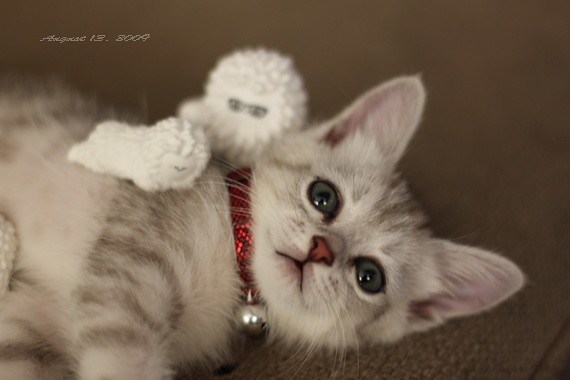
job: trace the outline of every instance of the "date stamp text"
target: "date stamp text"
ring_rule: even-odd
[[[85,42],[91,42],[95,43],[104,42],[135,42],[146,41],[150,39],[150,33],[145,34],[121,34],[114,36],[110,36],[103,34],[94,35],[72,36],[62,36],[52,35],[43,37],[38,41],[43,42],[70,43]]]

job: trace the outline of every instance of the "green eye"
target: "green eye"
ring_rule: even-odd
[[[327,218],[332,219],[338,210],[340,203],[338,195],[334,187],[329,183],[321,181],[315,181],[310,185],[309,192],[309,196],[312,203],[317,210],[324,214]]]
[[[373,260],[365,258],[360,258],[355,261],[356,278],[359,285],[363,290],[369,293],[377,293],[383,290],[385,283],[384,273],[379,265]]]

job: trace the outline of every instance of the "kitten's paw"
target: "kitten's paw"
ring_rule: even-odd
[[[14,261],[16,256],[17,246],[17,241],[16,232],[13,224],[0,215],[0,296],[4,295],[7,290],[14,265]]]

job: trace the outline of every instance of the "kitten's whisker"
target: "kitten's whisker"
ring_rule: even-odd
[[[296,365],[297,369],[293,372],[291,378],[296,378],[297,373],[301,370],[310,357],[312,356],[316,349],[319,345],[320,342],[316,339],[307,342],[303,342],[299,349],[301,349],[306,347],[305,354],[304,352],[303,359]],[[292,371],[296,368],[293,366],[286,372]]]
[[[212,156],[211,161],[216,163],[222,166],[224,166],[231,169],[237,169],[237,166],[233,164],[229,161],[220,156]]]
[[[296,351],[281,364],[286,366],[290,362],[297,361],[298,357],[302,357],[306,356],[306,351],[304,350],[310,348],[310,342],[303,341],[298,344]],[[295,367],[289,367],[286,372],[290,371]]]
[[[252,200],[257,199],[257,194],[249,187],[238,181],[228,179],[227,181],[211,180],[204,180],[203,182],[208,184],[217,185],[223,185],[226,187],[234,188],[244,192],[248,193],[250,197]],[[243,198],[238,198],[240,199],[245,201],[245,199]]]
[[[346,305],[341,305],[344,309],[347,317],[350,321],[351,330],[354,337],[355,343],[355,348],[357,360],[356,369],[356,378],[358,378],[359,370],[359,342],[358,335],[356,332],[355,324],[354,321],[350,315],[349,316],[348,310]]]
[[[211,157],[211,161],[223,167],[232,171],[241,169],[242,168],[234,164],[223,158],[218,156]]]
[[[297,356],[300,356],[302,352],[304,345],[302,342],[301,344],[299,344],[295,352],[288,358],[283,362],[280,364],[283,366],[288,367],[286,366],[290,363],[288,362],[296,361],[297,360]],[[287,371],[291,370],[291,368],[290,367]]]
[[[244,188],[245,189],[249,188],[250,187],[240,181],[232,178],[226,177],[225,178],[225,182],[228,183],[234,184]],[[244,177],[248,179],[249,180],[251,180],[251,175],[248,175]]]
[[[299,346],[297,350],[294,355],[287,359],[288,360],[282,364],[284,365],[289,362],[292,362],[291,366],[284,371],[283,374],[287,374],[292,372],[292,375],[287,377],[295,378],[295,376],[302,368],[304,364],[302,358],[307,356],[311,351],[311,347],[312,343],[302,342]]]
[[[356,376],[358,379],[359,363],[359,341],[358,336],[356,332],[355,326],[356,326],[352,317],[351,317],[345,304],[339,302],[338,304],[341,306],[347,319],[350,321],[349,325],[351,328],[352,333],[354,338],[356,354],[357,356],[357,361]],[[345,344],[345,353],[347,350],[347,348]],[[346,365],[346,356],[345,358],[345,367]]]
[[[295,352],[279,365],[280,369],[282,369],[281,375],[285,375],[292,371],[295,367],[295,362],[297,361],[298,357],[301,357],[302,352],[305,348],[305,342],[300,342]],[[291,363],[291,365],[288,364]]]
[[[333,371],[331,373],[333,378],[337,376],[337,372],[340,368],[342,364],[345,353],[343,349],[346,345],[346,339],[343,325],[342,324],[342,319],[340,313],[340,311],[337,306],[337,301],[332,297],[328,298],[331,300],[330,306],[334,312],[335,321],[335,325],[339,325],[342,335],[343,342],[341,346],[341,352],[339,356],[339,361],[338,370],[336,367],[336,361],[338,353],[338,348],[339,344],[335,345],[335,359],[333,367]],[[329,307],[329,303],[327,302],[327,308]]]
[[[216,185],[223,185],[224,187],[228,187],[237,189],[246,192],[251,193],[251,190],[249,186],[243,184],[238,181],[233,180],[229,179],[223,181],[219,180],[208,179],[204,179],[202,182],[207,184]]]
[[[293,374],[292,378],[295,378],[297,373],[301,370],[309,359],[314,353],[319,345],[319,341],[315,338],[310,344],[303,360],[299,365],[297,371]]]
[[[235,188],[241,191],[248,192],[249,192],[250,200],[246,199],[248,198],[241,197],[237,195],[231,194],[230,196],[231,198],[241,200],[245,202],[252,201],[257,201],[258,198],[254,195],[255,194],[247,189],[249,188],[240,188],[239,186],[229,185],[223,182],[217,182],[211,181],[207,183],[209,184],[218,185],[223,185],[231,188]]]

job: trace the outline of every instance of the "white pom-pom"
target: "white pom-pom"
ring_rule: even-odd
[[[193,124],[199,125],[201,126],[208,125],[212,119],[212,110],[204,105],[203,99],[199,98],[191,98],[193,99],[188,99],[181,103],[178,109],[178,113],[179,117],[183,119],[188,120]]]
[[[303,128],[306,122],[306,106],[307,98],[302,79],[290,58],[270,50],[259,48],[238,51],[221,58],[217,65],[210,74],[202,104],[194,101],[184,103],[179,110],[179,116],[192,121],[197,121],[204,125],[214,153],[227,159],[233,164],[241,166],[252,165],[262,149],[273,139],[277,138],[286,130]],[[208,115],[210,120],[204,120]]]
[[[14,262],[18,244],[15,229],[13,225],[0,214],[0,296],[3,296],[8,289],[10,279],[14,266]]]
[[[157,191],[175,188],[188,188],[192,186],[195,180],[204,170],[210,158],[209,144],[203,131],[200,127],[185,120],[174,118],[169,118],[159,122],[152,127],[140,126],[133,126],[115,121],[109,121],[99,124],[86,141],[76,145],[69,152],[68,159],[73,162],[79,163],[94,171],[132,180],[136,184],[143,189],[149,191]]]

